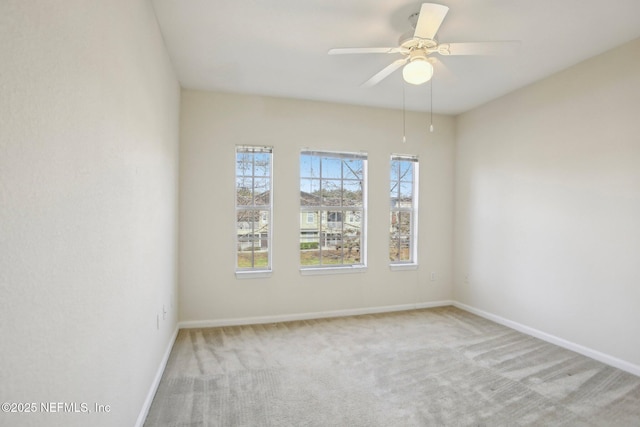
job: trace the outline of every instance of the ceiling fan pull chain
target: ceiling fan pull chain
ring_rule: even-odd
[[[430,132],[434,132],[433,120],[433,79],[434,78],[430,79],[430,128],[429,126]]]
[[[406,143],[406,120],[405,101],[405,83],[406,82],[402,81],[402,86],[403,114],[403,143]]]

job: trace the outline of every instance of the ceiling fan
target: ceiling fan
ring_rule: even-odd
[[[336,48],[328,50],[330,55],[343,54],[385,53],[390,54],[401,54],[403,57],[393,62],[366,81],[362,86],[367,87],[375,85],[403,66],[403,77],[406,82],[416,85],[422,84],[430,80],[433,74],[433,64],[436,60],[428,55],[436,53],[444,56],[457,55],[494,55],[510,53],[518,46],[519,42],[510,41],[496,42],[439,43],[435,37],[449,10],[447,6],[431,3],[423,3],[419,11],[409,16],[409,22],[414,29],[403,34],[400,38],[398,47],[346,48]]]

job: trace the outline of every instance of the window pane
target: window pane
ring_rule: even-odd
[[[396,198],[396,200],[399,196],[399,182],[397,181],[391,180],[390,185],[390,197],[392,198]]]
[[[318,230],[316,222],[316,227],[309,227],[301,231],[300,244],[300,264],[304,266],[320,265],[320,242]],[[316,219],[319,216],[315,215]]]
[[[313,194],[318,192],[320,188],[320,181],[316,179],[310,179],[302,178],[300,181],[300,191],[310,194]]]
[[[340,206],[342,197],[341,186],[341,180],[322,180],[322,192],[323,198],[322,202],[321,202],[323,206]]]
[[[321,252],[321,263],[324,265],[338,265],[342,264],[342,253],[341,249],[337,249],[334,244],[334,247],[330,249],[328,246],[324,251]]]
[[[391,167],[390,169],[391,173],[391,177],[390,175],[392,185],[400,179],[399,167],[400,161],[396,160],[392,160],[391,163]]]
[[[270,211],[266,210],[262,210],[258,212],[258,216],[256,219],[256,229],[255,227],[256,232],[263,234],[269,234],[270,216]],[[261,243],[261,247],[266,247],[267,243]],[[265,236],[261,236],[261,238],[263,237]]]
[[[345,235],[353,237],[359,238],[361,232],[361,228],[360,213],[359,212],[347,215],[346,221],[344,223],[344,227],[343,227]]]
[[[268,248],[266,244],[268,241],[268,234],[255,234],[253,235],[247,235],[244,240],[239,242],[240,246],[237,255],[237,264],[238,268],[259,268],[263,269],[268,267]]]
[[[342,233],[342,212],[327,212],[327,221],[326,228],[327,232],[333,232]]]
[[[393,261],[411,261],[411,214],[408,212],[391,212],[391,218],[392,228],[390,238],[390,259]]]
[[[254,155],[254,176],[269,176],[271,167],[270,166],[270,154],[264,153],[259,153]]]
[[[300,188],[301,206],[320,206],[320,199],[319,195],[320,189],[320,181],[317,179],[306,179],[302,178],[300,182]]]
[[[253,205],[252,180],[246,178],[240,177],[236,179],[236,205],[242,206]]]
[[[266,147],[237,147],[236,153],[236,269],[241,270],[257,269],[262,270],[270,268],[271,200],[271,150]]]
[[[344,169],[343,167],[344,175],[344,179],[354,179],[361,180],[363,177],[363,161],[361,160],[348,159],[343,161]]]
[[[304,224],[301,230],[300,241],[301,243],[314,242],[318,242],[319,230],[319,225],[317,220],[318,216],[312,213],[308,215],[306,213],[303,217],[307,220],[302,223]],[[312,245],[305,249],[313,248]],[[309,215],[312,215],[312,218],[309,218]],[[313,219],[313,221],[309,221],[309,219]]]
[[[414,184],[410,183],[401,182],[399,186],[400,188],[400,196],[401,204],[403,203],[406,205],[401,207],[411,207],[411,201],[413,194],[413,185]]]
[[[343,183],[342,206],[362,206],[363,202],[362,191],[362,186],[360,181],[344,181]]]
[[[400,167],[399,175],[399,179],[404,182],[413,182],[413,162],[403,161],[398,162],[398,163]]]
[[[300,189],[301,193],[300,240],[300,261],[302,266],[332,266],[361,264],[361,246],[364,221],[363,184],[364,169],[366,161],[361,158],[354,160],[349,153],[332,155],[327,153],[305,153],[301,154],[301,172]],[[321,178],[312,180],[305,176],[303,171],[307,171],[314,162],[313,158],[320,160]],[[343,209],[349,205],[349,210]]]
[[[415,262],[416,256],[415,237],[415,221],[416,213],[415,198],[417,171],[417,158],[412,158],[408,156],[402,156],[398,158],[392,157],[390,171],[390,219],[389,252],[391,263],[402,263]]]
[[[361,241],[359,228],[351,224],[345,223],[343,229],[342,239],[339,241],[339,245],[335,248],[339,250],[345,264],[352,264],[360,262],[360,247]]]
[[[347,223],[348,223],[359,229],[361,221],[361,212],[359,211],[350,211],[348,212],[348,216]]]
[[[338,178],[338,179],[342,177],[342,160],[338,158],[322,157],[322,177],[325,178]]]
[[[301,212],[300,237],[300,265],[318,265],[320,262],[320,250],[319,240],[320,224],[319,219],[320,217],[319,212]]]
[[[320,251],[317,249],[301,249],[300,256],[300,264],[303,266],[315,266],[320,265]],[[315,246],[317,247],[317,243]]]
[[[308,177],[320,178],[320,158],[316,156],[302,154],[300,161],[300,176],[310,178]]]
[[[241,229],[242,230],[247,233],[250,233],[255,228],[258,223],[258,211],[252,210],[241,210],[237,212],[237,229],[240,234]]]
[[[253,161],[252,154],[246,153],[238,153],[236,159],[236,175],[241,176],[251,176],[253,173]]]
[[[270,178],[260,178],[256,177],[254,180],[254,185],[255,203],[260,205],[261,204],[265,204],[264,201],[269,199],[270,182]]]
[[[395,230],[399,235],[404,236],[409,236],[411,229],[411,212],[397,212],[397,221],[395,225]]]

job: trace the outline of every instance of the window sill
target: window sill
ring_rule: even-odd
[[[390,264],[389,267],[391,271],[398,271],[417,270],[418,268],[418,264],[414,263],[406,263],[404,264]]]
[[[249,279],[268,278],[272,276],[273,270],[256,270],[252,271],[246,270],[248,271],[236,271],[235,274],[237,279]]]
[[[359,273],[363,273],[367,271],[367,267],[363,265],[361,266],[352,266],[330,267],[303,268],[300,268],[300,275],[325,275],[340,274]]]

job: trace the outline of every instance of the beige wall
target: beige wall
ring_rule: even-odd
[[[151,5],[147,0],[51,1],[2,0],[0,8],[0,402],[57,402],[112,406],[109,414],[51,413],[22,414],[0,413],[0,426],[134,426],[177,324],[177,210],[179,87],[166,54]],[[156,318],[165,304],[167,313],[156,330]]]
[[[640,166],[640,40],[636,40],[458,117],[457,122],[455,248],[455,300],[544,332],[640,366]]]
[[[453,192],[453,118],[435,117],[436,133],[428,133],[428,115],[412,113],[407,116],[407,144],[402,143],[402,114],[398,111],[264,97],[188,91],[182,91],[180,166],[180,319],[184,321],[206,321],[354,309],[447,300],[451,298]],[[365,273],[312,276],[302,276],[299,271],[299,155],[302,148],[325,150],[365,151],[369,154],[368,269]],[[236,144],[255,144],[272,146],[274,150],[274,207],[273,276],[261,279],[236,279],[234,272],[234,172]],[[420,181],[419,270],[390,272],[388,263],[389,199],[389,158],[392,153],[418,154],[420,158]],[[437,272],[437,281],[429,281],[430,271]]]

